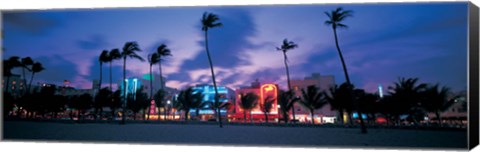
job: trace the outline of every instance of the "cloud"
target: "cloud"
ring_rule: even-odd
[[[248,37],[255,36],[255,24],[253,23],[253,19],[250,13],[241,9],[233,8],[229,9],[218,9],[214,13],[218,15],[223,26],[218,28],[210,29],[208,35],[209,50],[214,66],[226,68],[234,67],[242,64],[240,57],[241,53],[246,49],[252,48],[254,46],[248,41]],[[202,39],[196,43],[202,50],[191,59],[185,61],[180,68],[182,70],[202,69],[210,67],[204,47],[205,41]],[[199,34],[203,36],[203,32],[199,30]]]
[[[108,44],[108,43],[104,37],[100,35],[93,35],[84,40],[78,40],[76,43],[79,48],[86,50],[100,50],[105,49]]]
[[[47,32],[60,25],[61,25],[61,22],[53,18],[49,17],[39,14],[34,13],[12,12],[4,12],[3,15],[4,20],[6,25],[6,27],[11,26],[12,28],[13,29],[22,31],[28,33],[32,35],[43,35],[47,33]],[[10,32],[12,31],[8,31],[6,32]]]

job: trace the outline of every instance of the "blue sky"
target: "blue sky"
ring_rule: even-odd
[[[422,83],[439,83],[458,91],[466,89],[467,45],[467,2],[462,2],[450,3],[351,4],[281,5],[211,7],[173,7],[88,9],[18,11],[3,11],[4,46],[3,59],[16,55],[21,57],[30,56],[44,65],[47,70],[35,76],[37,81],[61,84],[65,80],[70,80],[73,86],[80,88],[90,88],[92,79],[99,79],[99,70],[98,55],[105,49],[121,48],[128,41],[137,41],[143,51],[139,54],[145,58],[164,42],[172,51],[173,56],[166,58],[162,66],[164,75],[167,79],[167,86],[179,88],[200,83],[211,83],[210,72],[203,44],[204,40],[200,22],[203,12],[211,12],[217,14],[224,26],[209,31],[209,45],[219,84],[234,88],[248,85],[257,78],[263,82],[278,83],[282,88],[286,88],[286,79],[282,54],[274,49],[281,44],[284,38],[294,41],[299,47],[287,53],[291,72],[292,79],[301,79],[315,72],[325,75],[334,75],[337,83],[345,82],[340,60],[335,47],[332,29],[323,23],[328,17],[323,13],[339,7],[353,11],[353,17],[347,18],[344,23],[350,28],[337,31],[352,82],[358,87],[372,91],[380,84],[388,87],[400,77],[418,77]],[[127,60],[127,76],[140,76],[149,72],[149,63]],[[120,81],[122,72],[122,61],[113,62],[114,82]],[[104,66],[104,86],[108,80],[108,66]],[[154,72],[158,74],[158,67],[154,66]]]

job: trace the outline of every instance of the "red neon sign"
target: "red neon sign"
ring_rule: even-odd
[[[272,84],[265,84],[260,87],[260,102],[264,102],[265,98],[269,96],[272,96],[274,99],[273,107],[271,113],[276,113],[278,112],[277,105],[277,93],[278,93],[276,85]]]

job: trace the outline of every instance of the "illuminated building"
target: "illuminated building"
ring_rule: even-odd
[[[292,89],[294,90],[296,96],[301,98],[302,96],[301,89],[307,89],[308,86],[313,85],[319,88],[319,91],[328,91],[329,88],[335,85],[334,75],[321,75],[318,73],[313,73],[310,77],[306,77],[302,80],[298,80],[292,79],[291,82]],[[331,105],[327,104],[321,108],[314,111],[314,119],[315,123],[334,123],[338,115],[336,111],[331,111]],[[312,118],[311,117],[309,110],[305,108],[297,102],[294,106],[295,108],[295,118],[301,122],[310,122]],[[291,116],[291,111],[290,114]]]
[[[378,86],[378,91],[380,98],[383,98],[383,89],[380,83]]]
[[[121,92],[121,95],[124,96],[126,92],[126,94],[133,93],[134,97],[137,91],[137,90],[141,88],[142,82],[137,78],[128,78],[124,80],[127,83],[121,82],[119,84]],[[124,90],[126,87],[126,91]],[[126,85],[126,86],[123,85],[127,84]]]
[[[12,94],[14,96],[20,95],[25,89],[26,91],[26,86],[29,84],[24,84],[24,79],[21,79],[21,77],[22,76],[13,74],[13,75],[8,78],[9,83],[8,87],[10,88],[4,88],[8,86],[6,86],[5,82],[7,79],[5,76],[2,80],[2,88],[5,90],[9,89],[8,90],[8,92]]]
[[[279,115],[278,107],[277,102],[279,90],[277,84],[262,84],[257,80],[249,87],[243,87],[239,89],[236,90],[235,101],[233,113],[229,115],[229,119],[232,121],[243,121],[244,117],[244,109],[243,109],[239,106],[241,101],[240,96],[242,94],[253,93],[257,95],[259,97],[257,106],[253,108],[251,112],[252,116],[253,121],[260,121],[258,120],[264,121],[265,118],[264,113],[260,108],[260,104],[264,104],[263,103],[266,97],[272,96],[274,100],[271,111],[267,114],[269,119],[278,121]],[[250,115],[248,114],[246,119],[250,119]]]
[[[205,104],[204,108],[199,109],[199,114],[202,120],[214,119],[215,117],[215,113],[214,108],[210,106],[216,101],[214,100],[215,94],[215,89],[213,85],[200,84],[193,87],[194,93],[201,92],[204,96],[202,102],[209,102],[212,104]],[[223,86],[217,86],[217,90],[220,97],[219,100],[220,103],[224,103],[229,102],[229,98],[230,100],[233,95],[234,97],[233,90]],[[220,113],[222,116],[226,116],[228,110],[224,109],[220,109]],[[191,109],[190,112],[190,116],[196,116],[196,110],[198,109]]]

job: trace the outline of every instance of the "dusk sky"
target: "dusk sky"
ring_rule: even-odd
[[[167,79],[167,86],[180,89],[186,86],[202,83],[212,83],[207,57],[204,48],[204,37],[200,22],[203,12],[210,12],[218,15],[224,27],[209,30],[209,44],[218,84],[234,88],[248,85],[257,78],[263,83],[277,83],[282,88],[286,88],[286,77],[282,53],[275,49],[286,38],[298,44],[298,48],[287,52],[291,79],[301,79],[314,73],[325,75],[334,75],[337,84],[345,81],[341,64],[336,48],[331,26],[324,25],[324,21],[328,19],[324,12],[340,7],[353,11],[353,16],[344,21],[349,29],[338,29],[339,42],[347,65],[352,83],[371,92],[375,91],[379,83],[385,87],[392,85],[400,77],[418,77],[420,82],[441,84],[450,87],[455,91],[467,90],[467,2],[450,3],[354,4],[278,5],[211,7],[160,7],[142,8],[46,10],[26,11],[3,11],[3,60],[13,56],[30,57],[44,65],[46,71],[36,74],[35,81],[62,84],[64,80],[70,80],[72,86],[79,88],[91,88],[93,79],[99,79],[99,68],[98,57],[103,49],[122,48],[126,41],[137,41],[143,51],[139,54],[145,58],[164,42],[172,51],[173,56],[167,57],[162,65],[164,75]],[[149,72],[149,63],[130,59],[127,62],[127,77],[140,77]],[[118,82],[122,76],[122,60],[116,60],[113,64],[113,82]],[[109,85],[108,64],[104,64],[103,86]],[[154,68],[154,73],[158,73],[158,64]],[[20,69],[13,73],[21,74]]]

